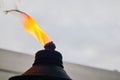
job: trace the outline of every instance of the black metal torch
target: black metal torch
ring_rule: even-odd
[[[35,60],[32,67],[22,74],[23,75],[15,76],[8,79],[10,80],[71,80],[71,79],[67,74],[64,69],[62,58],[62,57],[61,53],[55,50],[55,46],[53,42],[51,42],[47,44],[43,47],[46,49],[42,50],[41,50],[36,53]]]

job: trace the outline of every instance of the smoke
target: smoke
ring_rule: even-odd
[[[18,9],[18,4],[21,2],[18,0],[0,0],[0,12],[3,12],[7,10],[14,10]]]
[[[6,15],[7,14],[10,13],[14,15],[20,15],[27,16],[27,14],[26,13],[21,11],[17,9],[10,9],[12,10],[8,10],[4,11]]]
[[[0,0],[0,12],[4,11],[2,10],[3,8],[4,3],[3,0]]]

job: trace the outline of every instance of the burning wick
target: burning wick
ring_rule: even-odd
[[[36,20],[34,20],[27,14],[26,13],[19,10],[9,10],[5,11],[6,14],[10,13],[17,14],[15,13],[19,14],[18,13],[22,16],[20,16],[21,23],[23,26],[26,32],[27,32],[32,35],[35,39],[43,45],[45,49],[55,50],[54,49],[56,48],[55,45],[48,35],[41,29],[35,21]]]
[[[54,50],[56,47],[54,43],[52,42],[47,43],[44,47],[46,49],[50,50]]]

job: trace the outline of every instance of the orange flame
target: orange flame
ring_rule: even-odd
[[[30,16],[23,12],[18,10],[9,10],[4,12],[6,12],[6,14],[10,12],[14,12],[15,15],[15,12],[22,14],[22,18],[20,15],[20,17],[22,21],[21,21],[24,28],[26,32],[28,32],[30,34],[39,42],[44,46],[48,43],[53,41],[49,38],[49,37],[38,25]]]
[[[26,15],[27,16],[23,17],[22,21],[22,25],[23,25],[25,30],[37,39],[37,41],[42,43],[43,46],[48,43],[52,41],[45,33],[37,24],[30,16]]]

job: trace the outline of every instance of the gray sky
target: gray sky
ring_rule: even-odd
[[[52,38],[58,48],[56,50],[60,51],[63,55],[64,61],[86,65],[101,68],[113,70],[115,69],[120,70],[120,4],[120,0],[20,0],[12,0],[14,1],[9,0],[5,0],[3,5],[2,0],[0,0],[0,3],[2,10],[15,9],[16,7],[22,11],[26,12],[27,13],[36,20],[36,21],[45,32]],[[16,18],[11,15],[6,15],[1,12],[0,17],[0,48],[2,48],[16,51],[30,54],[34,55],[37,51],[43,49],[42,45],[38,43],[37,42],[33,37],[25,32],[22,27],[16,19]]]

